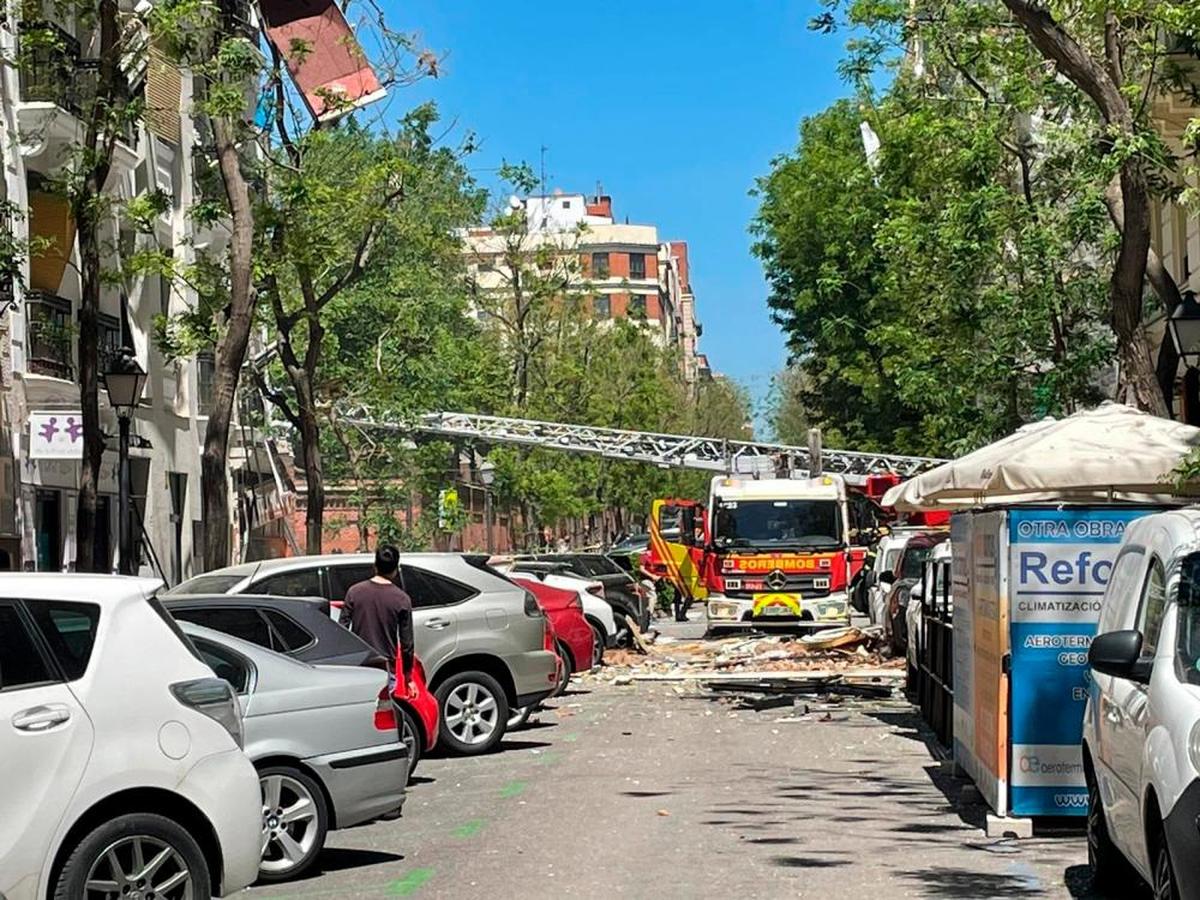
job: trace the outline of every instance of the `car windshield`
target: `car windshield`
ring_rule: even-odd
[[[244,579],[245,575],[200,575],[187,580],[162,594],[162,596],[174,596],[208,594],[222,594],[227,593]]]
[[[1181,677],[1191,684],[1200,686],[1200,554],[1191,554],[1182,561],[1178,593],[1178,618],[1176,655]]]
[[[900,579],[916,579],[921,577],[923,563],[932,556],[935,547],[909,547],[905,550],[901,563]]]
[[[902,548],[896,548],[887,551],[882,562],[882,571],[894,571],[898,560],[902,552]]]
[[[842,545],[840,508],[835,500],[738,500],[720,501],[716,512],[715,541],[721,547],[753,547],[758,546],[808,548],[834,548]]]

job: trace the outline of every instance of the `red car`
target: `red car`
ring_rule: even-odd
[[[547,616],[557,641],[559,654],[564,660],[570,673],[585,671],[591,668],[593,649],[593,632],[583,614],[581,601],[575,592],[552,587],[534,579],[521,579],[518,583],[532,593]]]
[[[393,696],[400,722],[398,723],[403,741],[409,747],[409,778],[424,752],[431,750],[437,742],[440,713],[437,698],[427,687],[425,672],[420,660],[416,659],[413,669],[412,684],[414,690],[410,692],[407,685],[403,683],[402,675],[398,677]],[[398,674],[404,672],[398,651],[395,670]]]

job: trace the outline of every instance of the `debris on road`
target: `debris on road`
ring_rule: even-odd
[[[771,683],[815,680],[823,684],[873,684],[891,686],[905,678],[903,661],[883,657],[883,642],[880,628],[851,628],[828,629],[803,636],[780,635],[772,636],[757,635],[708,640],[661,640],[651,643],[643,641],[637,650],[607,650],[601,670],[587,677],[620,685],[643,681],[684,681],[710,684],[724,681]]]

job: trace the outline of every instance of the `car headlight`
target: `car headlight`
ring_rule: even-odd
[[[713,618],[735,618],[739,609],[738,604],[726,601],[711,601],[708,607],[709,616]]]
[[[1200,774],[1200,719],[1193,726],[1189,735],[1188,748],[1189,756],[1193,769]]]

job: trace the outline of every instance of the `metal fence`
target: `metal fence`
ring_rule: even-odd
[[[950,564],[949,560],[925,562],[923,573],[924,592],[921,599],[922,617],[917,636],[917,662],[915,690],[922,717],[944,746],[951,746],[953,735],[953,605]]]

